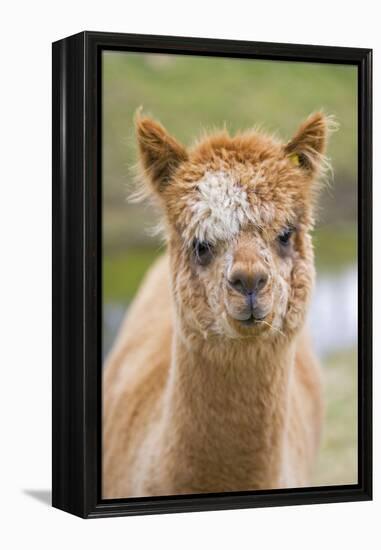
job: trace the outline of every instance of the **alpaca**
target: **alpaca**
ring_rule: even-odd
[[[319,443],[322,418],[320,368],[312,350],[305,320],[315,275],[311,236],[316,198],[326,163],[324,156],[330,119],[322,113],[314,113],[303,123],[288,144],[253,130],[230,137],[226,130],[202,139],[189,149],[181,145],[157,122],[139,113],[136,118],[136,131],[146,195],[154,197],[160,206],[168,251],[149,271],[127,315],[105,366],[103,393],[103,498],[116,498],[224,492],[308,486]]]

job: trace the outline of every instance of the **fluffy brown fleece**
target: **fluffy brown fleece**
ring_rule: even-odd
[[[162,209],[168,252],[152,267],[127,315],[105,368],[103,398],[103,498],[114,498],[265,489],[308,485],[318,446],[322,415],[320,373],[305,327],[305,319],[314,278],[314,262],[310,234],[317,188],[324,165],[328,120],[321,112],[308,118],[287,144],[253,131],[232,136],[223,132],[207,137],[188,150],[171,137],[161,125],[147,117],[137,116],[136,129],[146,189],[158,199]]]

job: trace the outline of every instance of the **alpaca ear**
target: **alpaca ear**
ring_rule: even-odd
[[[186,149],[172,137],[168,133],[161,124],[148,117],[141,116],[138,112],[135,119],[136,134],[138,143],[140,158],[143,168],[150,180],[150,182],[156,191],[161,192],[170,179],[175,169],[188,157]]]
[[[299,166],[303,169],[312,174],[318,172],[324,160],[324,155],[326,147],[328,131],[329,121],[328,117],[322,113],[318,112],[311,115],[303,122],[294,136],[285,146],[285,151],[295,165]]]

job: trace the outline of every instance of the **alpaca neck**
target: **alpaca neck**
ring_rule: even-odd
[[[294,362],[294,344],[282,342],[278,344],[257,340],[232,340],[225,338],[205,339],[194,337],[191,343],[178,335],[174,338],[173,359],[165,403],[166,414],[167,442],[174,443],[180,454],[177,459],[182,471],[180,485],[184,484],[184,490],[199,491],[207,490],[218,491],[278,487],[282,484],[284,462],[289,380]]]

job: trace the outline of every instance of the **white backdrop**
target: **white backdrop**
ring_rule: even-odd
[[[51,508],[46,504],[51,475],[50,455],[51,435],[51,166],[51,42],[82,30],[113,31],[365,47],[375,48],[375,99],[380,93],[380,35],[376,1],[321,1],[313,3],[298,0],[259,2],[238,0],[234,2],[146,0],[141,2],[116,1],[98,2],[94,0],[51,2],[35,1],[8,2],[2,7],[0,100],[1,165],[1,188],[0,213],[1,233],[0,308],[2,323],[1,385],[0,394],[1,449],[0,487],[1,517],[0,542],[4,548],[82,548],[176,548],[187,549],[264,547],[302,549],[367,547],[375,548],[380,537],[380,477],[375,472],[375,502],[311,506],[95,520],[84,521]],[[375,464],[380,463],[379,402],[378,346],[375,351]],[[380,113],[375,111],[375,151],[380,151]],[[377,252],[375,259],[375,280],[380,281],[380,257]],[[375,335],[380,330],[380,307],[375,308]],[[380,187],[375,184],[375,210],[380,207]],[[375,216],[375,235],[380,236],[381,215]],[[380,163],[376,152],[374,180],[377,184]],[[379,286],[375,284],[376,306],[380,304]]]

